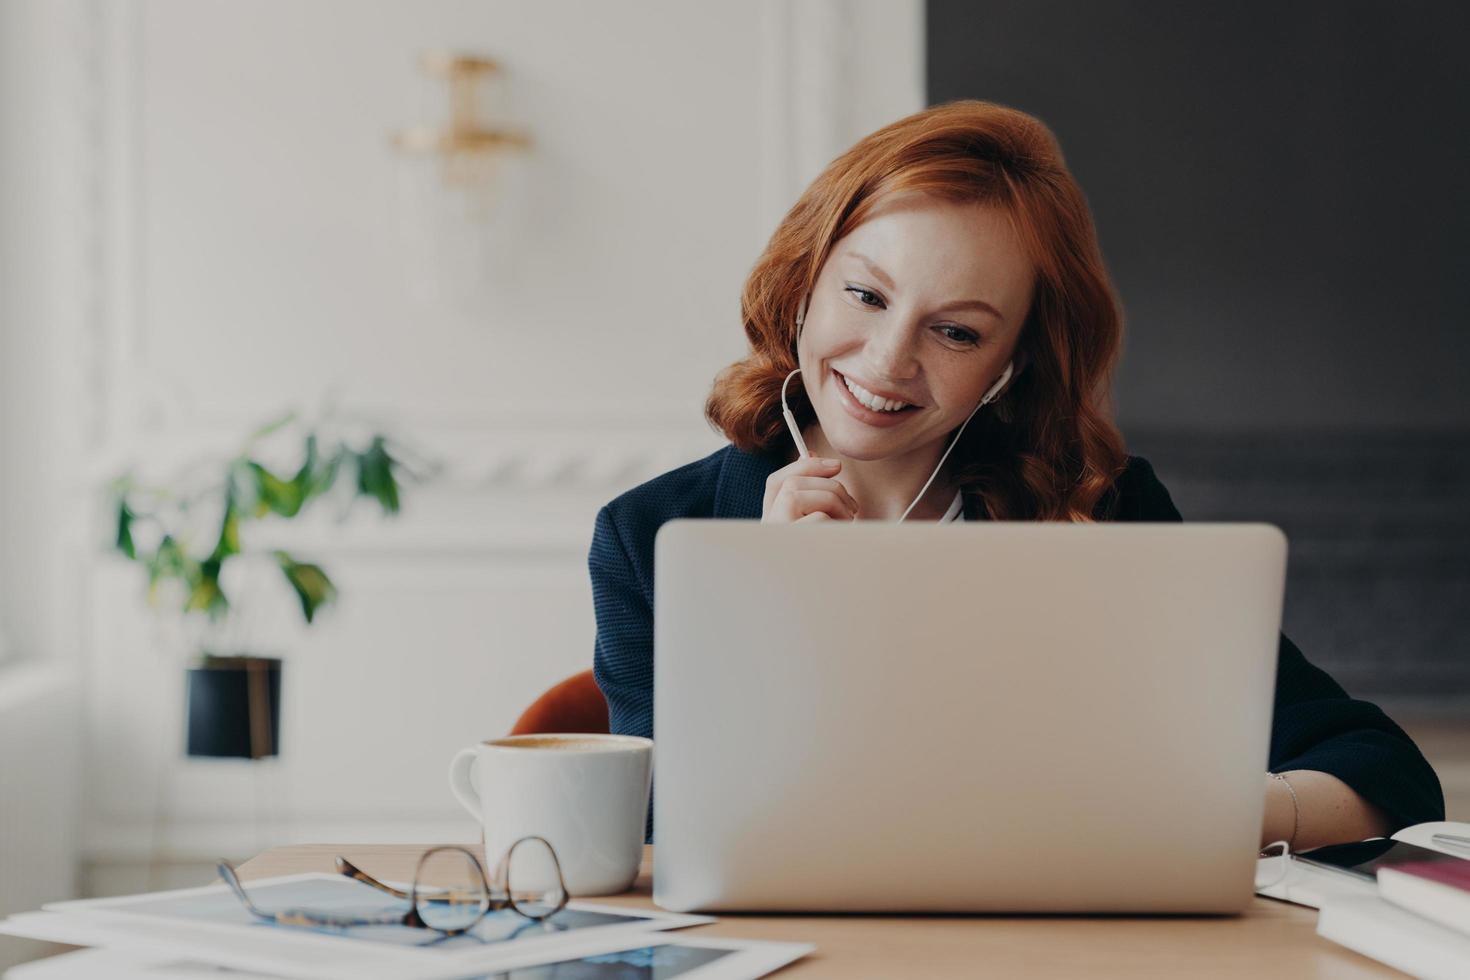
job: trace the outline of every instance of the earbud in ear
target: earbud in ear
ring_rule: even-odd
[[[783,417],[794,442],[798,449],[800,458],[810,456],[795,420],[786,402],[786,391],[787,385],[793,376],[800,371],[799,367],[789,373],[783,383],[781,394],[781,398],[783,409]],[[805,314],[809,294],[805,294],[796,315],[798,347],[800,334]]]
[[[1008,362],[1000,377],[997,380],[984,395],[980,403],[982,406],[989,403],[996,397],[1013,375],[1013,370],[1014,362]]]
[[[781,394],[783,410],[782,414],[786,424],[801,457],[806,457],[810,455],[805,444],[795,419],[786,402],[786,387],[792,376],[799,372],[799,368],[789,373],[783,383]]]

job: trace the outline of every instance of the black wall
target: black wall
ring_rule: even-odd
[[[1216,4],[1063,0],[928,0],[928,101],[981,97],[1029,111],[1050,125],[1093,209],[1105,258],[1124,302],[1127,340],[1116,387],[1120,419],[1132,450],[1150,456],[1188,520],[1269,520],[1283,527],[1293,542],[1285,628],[1353,693],[1448,703],[1470,697],[1470,263],[1470,4],[1254,0]]]
[[[928,90],[931,103],[966,97],[998,101],[1037,115],[1053,129],[1093,208],[1105,256],[1123,298],[1129,332],[1117,393],[1122,422],[1230,429],[1283,426],[1470,426],[1470,130],[1470,5],[1260,0],[1216,4],[1066,0],[931,0],[928,6]]]

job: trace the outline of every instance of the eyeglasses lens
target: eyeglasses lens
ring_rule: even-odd
[[[428,927],[444,930],[468,929],[488,909],[490,901],[481,872],[473,857],[466,851],[456,848],[443,848],[426,852],[419,866],[415,899],[418,914]]]
[[[535,919],[546,918],[563,907],[568,898],[556,854],[548,842],[538,837],[526,837],[513,844],[498,870],[503,879],[497,883],[508,895],[513,908],[522,915]]]

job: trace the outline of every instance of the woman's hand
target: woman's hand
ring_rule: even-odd
[[[801,457],[767,477],[761,523],[797,523],[836,520],[848,521],[857,519],[858,504],[845,487],[833,477],[841,468],[841,461],[810,457]]]

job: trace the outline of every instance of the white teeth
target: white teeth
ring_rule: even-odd
[[[880,398],[843,376],[844,381],[849,390],[859,402],[872,410],[879,411],[896,411],[908,405],[904,402]]]

